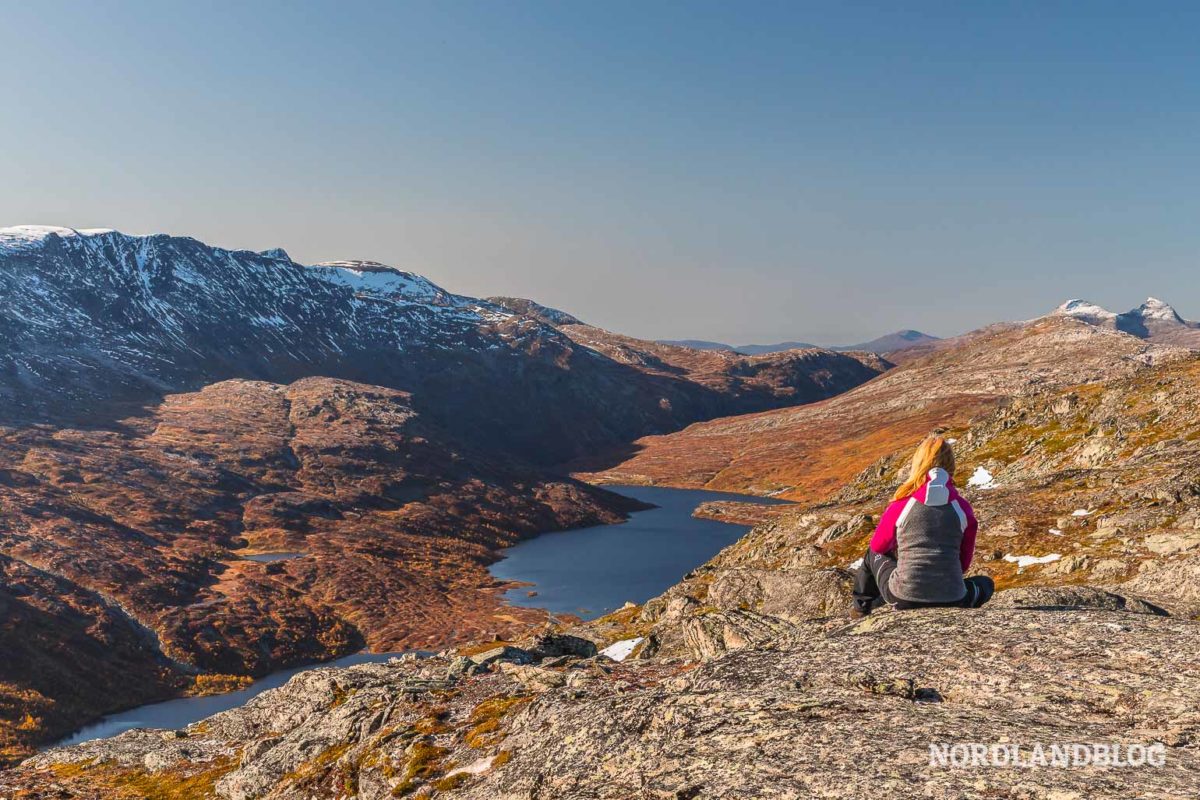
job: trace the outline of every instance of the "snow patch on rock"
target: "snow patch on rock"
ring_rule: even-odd
[[[1047,555],[1038,557],[1029,555],[1005,555],[1003,558],[1004,561],[1017,564],[1019,571],[1031,566],[1051,563],[1060,559],[1062,554],[1052,553]]]
[[[601,650],[599,654],[607,657],[619,662],[623,661],[630,656],[635,648],[642,642],[644,637],[635,637],[637,638],[619,641]]]
[[[967,485],[973,487],[981,489],[987,489],[996,488],[996,484],[993,476],[988,470],[981,466],[979,466],[968,480]]]
[[[451,777],[458,774],[478,775],[482,774],[490,769],[493,763],[495,756],[488,756],[475,761],[470,764],[452,770],[446,774],[446,777]]]

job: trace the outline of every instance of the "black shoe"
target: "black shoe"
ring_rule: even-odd
[[[870,615],[873,609],[871,605],[864,606],[857,602],[853,602],[849,612],[850,619],[860,619]]]

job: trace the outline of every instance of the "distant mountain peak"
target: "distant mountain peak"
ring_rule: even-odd
[[[1108,320],[1115,319],[1118,315],[1099,305],[1083,299],[1070,299],[1056,308],[1055,313],[1063,315],[1087,319],[1091,318]]]
[[[375,261],[348,260],[320,262],[307,268],[315,271],[328,281],[349,287],[359,296],[371,296],[392,300],[400,300],[437,306],[464,306],[472,304],[472,299],[452,294],[423,276]]]
[[[1182,323],[1184,320],[1170,304],[1153,297],[1150,297],[1132,313],[1137,313],[1143,318]]]
[[[734,346],[718,342],[691,339],[681,340],[660,340],[660,343],[688,347],[701,350],[718,350],[731,351],[746,355],[760,355],[791,350],[823,349],[837,352],[864,351],[881,355],[906,349],[918,345],[938,341],[940,338],[912,329],[903,329],[877,338],[870,341],[851,345],[840,345],[824,346],[798,341],[789,341],[770,344],[753,344]]]
[[[1154,297],[1148,297],[1146,301],[1134,309],[1120,314],[1110,311],[1099,305],[1083,299],[1072,299],[1055,308],[1055,314],[1069,316],[1093,322],[1102,321],[1106,322],[1115,321],[1128,322],[1153,321],[1185,324],[1185,321],[1169,303]]]
[[[258,252],[261,256],[272,259],[291,262],[290,256],[285,249],[277,247]]]
[[[904,350],[913,346],[938,341],[940,338],[912,329],[903,329],[859,344],[830,348],[835,350],[844,351],[858,350],[880,354],[890,353]]]
[[[1154,297],[1148,297],[1141,305],[1122,313],[1114,313],[1089,301],[1074,299],[1060,305],[1050,316],[1066,316],[1097,328],[1119,331],[1140,338],[1200,350],[1200,323],[1187,321],[1169,303]]]

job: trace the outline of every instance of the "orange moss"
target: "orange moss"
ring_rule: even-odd
[[[404,796],[414,791],[423,782],[427,781],[436,775],[442,766],[445,757],[449,751],[445,748],[440,747],[423,742],[416,742],[411,746],[407,761],[399,781],[392,789],[393,796]]]
[[[519,695],[515,696],[499,695],[484,701],[473,709],[470,719],[471,729],[464,735],[464,741],[468,746],[478,749],[494,745],[502,739],[501,724],[502,719],[516,709],[532,701],[532,697]]]
[[[220,694],[241,690],[253,683],[253,677],[225,674],[202,674],[196,675],[187,691],[188,696],[204,696]]]
[[[153,773],[136,770],[97,766],[92,762],[52,765],[51,770],[59,780],[68,780],[96,791],[100,796],[114,800],[205,800],[216,797],[215,785],[219,779],[234,769],[237,762],[232,758],[220,758],[203,765],[198,770],[182,771],[171,770]]]

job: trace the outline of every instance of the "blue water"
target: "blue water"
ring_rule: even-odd
[[[267,563],[297,559],[305,556],[307,554],[300,552],[269,552],[242,556],[247,560],[263,563]]]
[[[308,670],[325,667],[344,667],[367,663],[380,663],[396,657],[401,653],[372,654],[363,652],[332,661],[296,667],[270,674],[244,689],[228,693],[201,697],[185,697],[142,706],[105,717],[99,721],[85,726],[75,733],[57,742],[54,746],[64,746],[77,744],[95,739],[107,738],[135,728],[177,729],[210,716],[242,705],[260,693],[283,685],[295,675]]]
[[[722,500],[781,505],[782,501],[709,491],[633,486],[604,486],[609,490],[659,506],[650,510],[635,513],[624,523],[540,535],[506,550],[503,559],[489,568],[497,579],[534,584],[510,589],[505,596],[510,605],[548,609],[553,613],[573,614],[589,620],[617,609],[627,601],[640,603],[656,596],[680,580],[684,575],[745,534],[750,528],[691,516],[695,508],[705,501]]]

